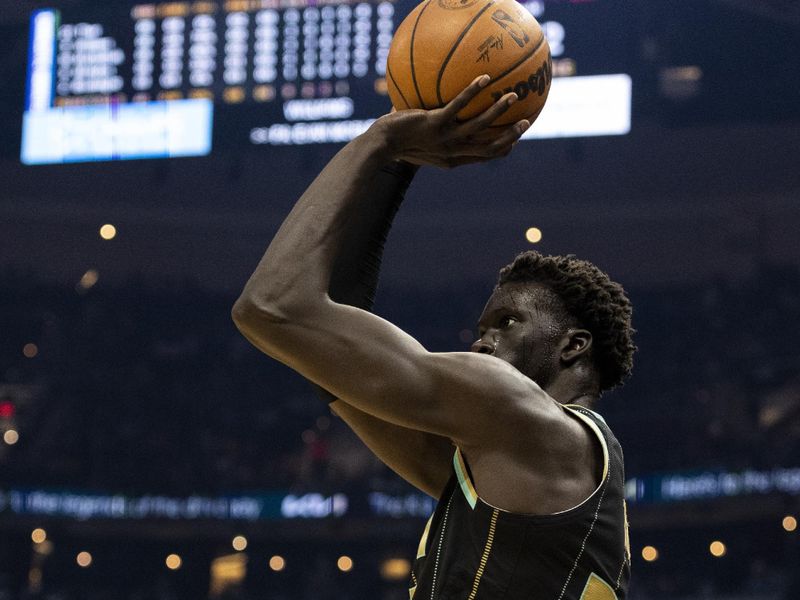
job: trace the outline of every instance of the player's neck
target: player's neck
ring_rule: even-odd
[[[576,405],[581,406],[585,408],[592,409],[592,408],[598,399],[597,395],[589,393],[584,393],[566,402],[561,403],[563,404],[572,405]]]
[[[599,391],[596,386],[589,382],[576,382],[568,380],[564,378],[558,378],[545,388],[546,393],[562,405],[579,405],[591,409],[599,398]]]

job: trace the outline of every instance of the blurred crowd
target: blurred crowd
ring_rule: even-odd
[[[190,283],[157,285],[133,281],[123,286],[66,287],[39,281],[24,273],[5,271],[0,276],[0,404],[0,420],[18,430],[19,442],[0,449],[0,479],[7,484],[83,487],[134,493],[210,493],[260,489],[316,490],[393,485],[394,477],[363,447],[302,378],[255,350],[236,330],[229,315],[234,298],[210,292]],[[623,387],[606,394],[598,406],[624,445],[628,476],[698,467],[755,468],[797,465],[800,454],[800,350],[794,341],[792,324],[800,321],[800,272],[793,268],[766,265],[755,275],[738,282],[712,281],[702,285],[643,290],[631,288],[638,349],[632,379]],[[413,334],[432,350],[463,350],[469,347],[475,322],[490,287],[423,296],[382,289],[377,311]]]
[[[220,494],[241,491],[401,491],[409,488],[372,456],[302,378],[255,350],[236,330],[229,315],[234,298],[191,283],[130,281],[123,285],[97,283],[66,286],[40,280],[26,272],[0,270],[0,429],[16,431],[19,439],[0,441],[0,489],[12,486],[103,490],[131,494]],[[800,351],[793,338],[794,323],[800,322],[800,270],[791,267],[766,265],[737,281],[714,281],[655,289],[628,288],[634,305],[637,352],[633,376],[626,385],[605,395],[598,407],[621,441],[626,454],[627,476],[703,468],[745,468],[800,467]],[[433,294],[387,289],[380,290],[377,312],[410,332],[431,350],[466,350],[492,283],[482,288],[466,287]],[[683,580],[675,569],[635,581],[630,600],[703,599],[761,600],[793,597],[791,573],[755,555],[747,567],[715,580],[698,581],[690,569]],[[273,600],[363,597],[323,560],[320,575],[306,578],[308,591],[299,596],[300,583],[269,587]],[[153,588],[138,595],[119,587],[114,593],[64,590],[30,598],[180,598],[180,585],[153,581]],[[375,581],[363,584],[384,600],[404,597],[404,584]],[[0,576],[0,600],[15,598],[4,586]],[[249,599],[246,588],[225,597]]]

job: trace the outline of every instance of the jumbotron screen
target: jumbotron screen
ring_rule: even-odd
[[[387,93],[386,62],[394,30],[417,3],[413,0],[348,1],[344,0],[199,0],[189,2],[68,4],[37,10],[31,14],[27,85],[21,153],[24,164],[39,164],[208,155],[218,146],[280,146],[346,142],[360,134],[391,107]],[[607,0],[535,0],[523,4],[541,23],[552,49],[554,78],[546,108],[524,138],[620,135],[630,131],[631,79],[627,74],[623,35]]]

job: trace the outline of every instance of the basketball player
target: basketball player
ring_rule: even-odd
[[[534,252],[524,253],[504,269],[479,321],[479,337],[470,352],[430,353],[405,332],[370,313],[385,236],[417,165],[454,166],[507,155],[529,124],[525,120],[499,130],[488,128],[517,98],[508,93],[484,113],[462,124],[454,117],[488,82],[484,75],[442,109],[401,111],[382,117],[335,156],[299,200],[276,235],[233,309],[236,326],[254,345],[328,391],[332,408],[391,469],[440,502],[422,534],[413,568],[409,595],[416,600],[622,600],[626,595],[630,563],[623,493],[623,464],[620,446],[602,418],[590,409],[602,392],[623,382],[632,366],[631,308],[623,289],[590,263],[571,257],[546,257]]]

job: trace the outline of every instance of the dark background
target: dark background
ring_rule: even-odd
[[[499,268],[527,247],[524,231],[534,225],[543,231],[542,253],[574,253],[595,262],[630,290],[639,350],[632,380],[598,406],[623,443],[629,477],[720,469],[734,471],[800,467],[800,356],[796,342],[800,310],[800,12],[794,1],[653,1],[608,3],[619,39],[596,39],[597,48],[623,46],[634,82],[633,129],[630,136],[525,142],[501,162],[449,171],[424,169],[415,180],[388,243],[377,310],[435,350],[464,349]],[[27,167],[18,161],[30,9],[44,4],[1,1],[0,12],[0,400],[14,404],[13,424],[21,439],[13,447],[0,443],[0,489],[35,488],[180,496],[273,490],[407,493],[409,489],[375,461],[295,376],[246,346],[229,319],[230,305],[291,205],[338,147],[263,148],[216,136],[214,154],[207,158]],[[211,560],[230,553],[233,534],[247,533],[248,575],[225,593],[240,598],[405,598],[405,582],[382,579],[378,568],[387,557],[411,558],[424,519],[236,522],[95,521],[23,516],[0,510],[0,598],[203,598],[209,593]],[[785,516],[800,517],[798,494],[776,492],[698,502],[630,506],[633,565],[632,599],[799,599],[797,576],[798,534],[780,526]],[[674,79],[672,67],[699,66],[703,76],[695,88]],[[47,553],[30,539],[33,527],[44,527],[53,546]],[[287,570],[273,574],[265,564],[274,553],[286,556]],[[355,557],[354,571],[341,574],[334,564],[341,553]],[[76,286],[88,269],[96,269],[99,281],[88,291]],[[114,223],[119,235],[107,243],[96,233],[103,223]],[[181,554],[185,564],[174,573],[163,566],[169,552]],[[91,550],[95,562],[86,570],[74,564],[79,550]],[[711,540],[724,540],[728,554],[714,559],[707,550]],[[640,552],[646,544],[658,548],[659,560],[645,563]],[[37,355],[27,359],[22,347],[36,343]],[[229,109],[218,127],[238,117]],[[71,2],[76,12],[91,4]]]

